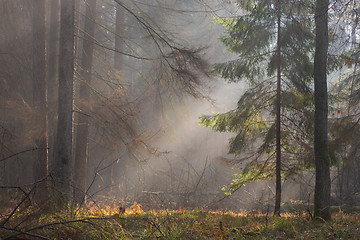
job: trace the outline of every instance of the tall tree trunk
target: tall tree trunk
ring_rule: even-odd
[[[61,0],[60,34],[59,53],[59,101],[58,112],[57,135],[57,148],[55,154],[55,162],[54,171],[55,187],[59,194],[56,195],[58,202],[60,206],[66,203],[71,195],[71,181],[72,147],[72,134],[73,112],[73,86],[74,64],[74,0]]]
[[[278,15],[277,24],[277,61],[277,88],[276,111],[276,186],[275,205],[274,214],[280,216],[281,194],[281,120],[280,116],[281,112],[281,46],[280,33],[281,27],[280,0],[277,0]]]
[[[48,107],[47,110],[48,132],[48,138],[49,152],[48,157],[49,167],[53,167],[51,166],[54,165],[54,161],[56,128],[57,99],[58,81],[58,63],[59,29],[59,22],[60,12],[59,10],[60,4],[59,0],[51,0],[50,5],[50,14],[49,29],[47,49],[47,99],[47,103]]]
[[[126,161],[127,157],[123,157],[120,161],[115,163],[111,165],[110,170],[110,175],[108,179],[108,185],[110,185],[110,194],[116,195],[118,191],[124,192],[124,189],[118,189],[113,186],[120,186],[120,188],[124,187],[124,183],[126,179],[125,176]],[[123,52],[123,39],[125,24],[125,13],[123,9],[120,4],[116,4],[115,37],[115,49]],[[116,74],[120,74],[121,79],[123,79],[124,73],[124,58],[123,54],[115,51],[114,54],[114,69],[117,70]],[[113,184],[117,182],[120,184]]]
[[[88,0],[88,5],[86,10],[83,43],[83,51],[80,65],[81,71],[81,78],[79,94],[79,102],[77,105],[81,110],[86,109],[85,103],[90,101],[90,86],[93,57],[93,53],[94,43],[93,45],[95,30],[95,25],[94,21],[96,18],[96,0]],[[80,204],[84,201],[86,189],[86,178],[87,160],[88,138],[89,127],[88,124],[88,117],[81,113],[78,116],[78,125],[76,135],[75,161],[74,178],[75,187],[74,192],[74,199],[76,203]]]
[[[33,52],[32,66],[33,78],[33,105],[37,115],[37,124],[39,130],[39,134],[35,140],[35,148],[37,148],[34,154],[34,166],[33,171],[35,182],[47,176],[48,172],[47,128],[46,115],[46,76],[45,63],[46,59],[45,54],[45,0],[39,0],[33,3],[33,23],[32,28]],[[38,185],[35,196],[36,196],[36,201],[40,204],[44,203],[48,196],[46,186],[46,182],[43,182]]]
[[[74,31],[75,39],[75,59],[77,62],[80,58],[81,54],[80,40],[81,40],[79,36],[80,36],[80,26],[82,26],[82,18],[80,17],[83,13],[82,12],[82,3],[81,5],[80,0],[74,0],[75,2],[75,10],[74,21],[75,27]],[[81,2],[83,2],[82,0]]]
[[[316,33],[316,44],[314,60],[314,76],[315,98],[315,112],[314,135],[314,151],[315,155],[316,177],[314,203],[314,216],[317,218],[321,218],[325,220],[331,220],[330,209],[330,168],[328,152],[327,125],[328,116],[327,85],[327,64],[328,42],[328,12],[329,0],[317,0],[316,3],[315,17]]]

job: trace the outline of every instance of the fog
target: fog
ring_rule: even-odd
[[[223,187],[229,185],[243,170],[249,161],[239,161],[251,151],[229,155],[229,142],[238,133],[218,132],[199,124],[200,116],[237,110],[239,100],[250,87],[246,81],[228,82],[212,69],[214,64],[237,59],[239,54],[229,51],[220,40],[226,29],[215,19],[245,15],[245,10],[240,9],[234,1],[216,0],[207,1],[187,0],[150,0],[146,1],[118,0],[96,1],[96,12],[91,8],[93,0],[77,0],[75,12],[75,45],[73,102],[71,175],[67,180],[75,192],[80,191],[80,205],[92,201],[102,204],[116,204],[127,208],[135,202],[140,203],[146,209],[180,208],[241,209],[272,209],[275,196],[275,177],[243,184],[230,195],[226,195]],[[57,188],[53,178],[56,167],[57,136],[62,133],[57,131],[59,98],[59,69],[64,63],[59,63],[60,21],[60,4],[58,0],[45,1],[45,49],[46,99],[41,109],[36,103],[37,90],[33,77],[36,40],[34,34],[41,26],[33,24],[35,9],[31,1],[17,0],[5,0],[0,2],[0,114],[0,173],[1,177],[0,202],[11,206],[15,204],[23,189],[32,189],[45,176],[49,188]],[[314,186],[314,167],[308,167],[283,177],[282,182],[283,189],[282,203],[312,203]],[[38,151],[46,149],[46,173],[39,178]],[[333,184],[340,180],[341,167],[347,162],[339,162],[332,169]],[[348,74],[352,71],[350,67],[334,73],[334,78]],[[270,110],[266,119],[269,124],[274,123]],[[45,147],[38,144],[42,135],[46,140]],[[335,43],[345,45],[346,37],[342,37]],[[312,147],[308,147],[309,153],[305,157],[313,158]],[[257,140],[251,144],[259,147],[262,143]],[[336,186],[332,196],[337,199]],[[85,149],[82,155],[78,152],[80,148]],[[94,33],[90,34],[91,24],[94,28]],[[84,160],[81,165],[77,165],[80,158]],[[83,187],[79,182],[81,178],[85,182]],[[348,182],[346,189],[350,189],[352,185]],[[89,57],[89,42],[92,50]],[[46,124],[40,121],[46,117]],[[86,125],[86,131],[80,130]],[[338,111],[334,106],[332,112]]]

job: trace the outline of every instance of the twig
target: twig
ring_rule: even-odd
[[[34,189],[33,187],[20,202],[20,203],[17,204],[17,205],[9,215],[0,225],[0,227],[4,227],[4,226],[10,219],[15,213],[20,206],[28,199],[30,200],[29,195]]]
[[[20,233],[18,233],[13,235],[5,239],[11,239],[18,236],[22,234],[26,234],[28,235],[32,234],[28,232],[32,231],[40,229],[58,225],[63,225],[67,224],[80,222],[89,224],[94,225],[94,224],[89,221],[94,220],[113,220],[110,218],[85,218],[81,219],[73,220],[58,222],[50,223],[35,227],[26,230],[26,232],[15,229],[8,229],[10,230],[16,231]],[[7,229],[7,228],[4,227],[2,226],[0,227]],[[45,239],[49,239],[47,238],[42,238]],[[100,227],[102,228],[101,225]]]
[[[17,205],[10,214],[0,225],[2,228],[6,224],[15,213],[20,206],[21,206],[28,198],[31,203],[31,201],[29,195],[31,194],[36,187],[37,184],[46,180],[51,175],[47,175],[47,176],[42,179],[41,179],[33,184],[33,186],[28,193],[27,193],[20,188],[19,189],[23,191],[25,195],[25,196]]]
[[[11,231],[18,232],[18,234],[10,236],[4,239],[5,240],[9,239],[13,239],[13,237],[23,234],[31,237],[34,237],[47,240],[51,240],[50,239],[40,235],[30,233],[16,229],[6,227],[2,225],[1,227],[0,225],[0,228],[2,228],[6,230]]]
[[[205,173],[208,161],[208,156],[207,156],[205,164],[202,172],[200,177],[199,178],[198,182],[197,183],[193,192],[195,193],[193,194],[195,194],[200,183]]]
[[[310,203],[309,205],[310,201],[310,192],[309,195],[307,203],[307,209],[306,209],[312,221],[314,218],[314,217],[311,210],[310,209]]]
[[[151,225],[152,225],[160,232],[163,237],[165,237],[165,235],[161,230],[157,224],[152,221],[149,221]],[[155,231],[153,231],[150,236],[152,236],[154,232]]]
[[[29,149],[18,152],[2,159],[0,159],[0,163],[1,162],[11,158],[24,153],[37,150],[50,149],[48,148],[31,148],[33,149]]]

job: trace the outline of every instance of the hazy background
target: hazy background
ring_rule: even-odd
[[[81,100],[78,96],[81,81],[80,64],[84,34],[84,23],[87,1],[79,0],[76,13],[76,43],[74,125],[74,137],[77,130],[79,113],[89,117],[90,128],[88,140],[87,201],[93,200],[129,206],[135,201],[146,207],[200,207],[237,209],[266,208],[271,205],[274,197],[274,182],[270,180],[246,185],[230,197],[226,197],[221,188],[231,182],[232,175],[241,171],[243,164],[231,165],[225,160],[242,157],[228,154],[228,141],[233,134],[217,133],[198,124],[198,117],[202,114],[225,112],[236,107],[236,103],[246,88],[245,83],[229,84],[210,72],[199,75],[201,84],[199,92],[191,93],[167,66],[166,60],[176,61],[176,51],[172,53],[167,44],[188,49],[196,52],[211,65],[237,57],[228,52],[218,39],[225,29],[213,22],[215,18],[221,16],[233,16],[241,14],[232,1],[218,0],[205,1],[187,0],[177,0],[119,1],[125,6],[123,28],[121,35],[122,49],[116,49],[122,56],[122,66],[121,70],[113,68],[115,43],[114,39],[116,2],[111,0],[97,1],[94,56],[91,85],[91,98],[87,101]],[[31,61],[31,20],[32,14],[30,1],[14,0],[5,0],[0,3],[0,84],[1,138],[0,158],[14,157],[1,161],[1,181],[3,186],[30,186],[33,182],[33,138],[38,134],[37,117],[41,114],[32,108]],[[49,169],[53,166],[54,140],[56,133],[52,128],[57,120],[57,79],[48,85]],[[290,179],[284,183],[284,203],[293,199],[308,200],[312,198],[308,182],[312,180],[312,173],[305,178]],[[53,29],[58,30],[59,26],[51,25],[51,1],[47,1],[47,34]],[[15,194],[18,190],[1,189],[1,195],[4,200]],[[47,54],[49,54],[54,41],[47,35]]]

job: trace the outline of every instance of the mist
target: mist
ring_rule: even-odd
[[[75,0],[73,45],[69,52],[73,53],[72,78],[73,88],[69,91],[73,98],[61,99],[63,65],[70,65],[61,61],[63,39],[61,24],[61,0],[44,1],[42,25],[36,23],[37,1],[5,0],[0,2],[0,113],[0,201],[4,210],[15,206],[25,190],[30,191],[38,206],[50,199],[51,191],[60,192],[68,197],[74,205],[85,206],[90,202],[127,208],[135,202],[140,203],[144,209],[177,209],[181,208],[230,209],[258,209],[272,212],[276,194],[274,154],[274,135],[256,131],[257,137],[241,151],[230,153],[230,146],[240,130],[214,131],[214,125],[207,127],[200,123],[200,117],[238,111],[243,96],[255,89],[250,80],[239,77],[236,81],[227,76],[225,71],[217,71],[215,65],[238,59],[241,55],[231,41],[224,41],[233,24],[225,25],[227,17],[245,16],[251,10],[241,8],[231,1],[161,0],[136,1],[128,0]],[[335,125],[348,119],[358,129],[358,106],[355,98],[346,103],[337,93],[345,94],[343,88],[358,71],[351,64],[351,57],[347,56],[347,67],[340,57],[332,60],[329,70],[333,76],[329,112],[329,147],[342,145],[344,149],[335,148],[330,154],[332,158],[331,176],[333,189],[331,195],[333,204],[358,204],[358,144],[355,134],[349,142],[341,139],[350,133],[339,132]],[[295,113],[286,106],[282,108],[284,142],[282,150],[285,161],[282,168],[282,204],[291,206],[300,203],[306,207],[313,202],[315,177],[312,142],[314,105],[297,102],[284,98],[283,102],[304,108]],[[229,195],[225,189],[252,163],[260,164],[266,161],[266,176],[238,185]],[[292,64],[288,64],[282,70],[291,72],[282,76],[285,82],[283,92],[288,93],[300,85],[307,90],[299,99],[310,102],[313,98],[307,94],[312,93],[312,72],[294,76],[305,79],[303,83],[291,85]],[[345,56],[345,52],[352,48],[345,34],[356,42],[358,37],[356,25],[350,32],[351,20],[341,22],[348,30],[335,40],[330,53]],[[274,118],[274,98],[269,98],[261,104],[264,114],[255,120],[267,123],[266,128],[270,133]],[[313,57],[314,40],[304,40],[309,47],[293,65],[299,66]],[[66,99],[70,101],[70,130],[58,124],[65,119],[60,113]],[[59,158],[59,152],[64,151],[58,137],[68,130],[68,157]],[[270,66],[263,78],[269,81],[274,77],[275,67]],[[260,84],[260,71],[244,70],[248,75],[255,73],[255,82]],[[270,57],[258,65],[262,67],[275,58]],[[359,92],[354,82],[351,86],[351,94]],[[255,95],[254,106],[265,94]],[[67,167],[59,169],[59,162],[69,162]],[[261,86],[270,93],[274,86],[270,84],[268,88]],[[39,47],[45,51],[40,60]],[[272,47],[277,43],[273,39],[268,48]],[[256,160],[249,157],[250,153],[256,155]],[[307,66],[306,70],[313,71],[313,66]],[[68,175],[59,177],[59,171]],[[299,96],[298,92],[287,97]],[[348,82],[336,84],[342,79]],[[303,17],[294,13],[296,18]],[[285,133],[297,127],[293,132]]]

